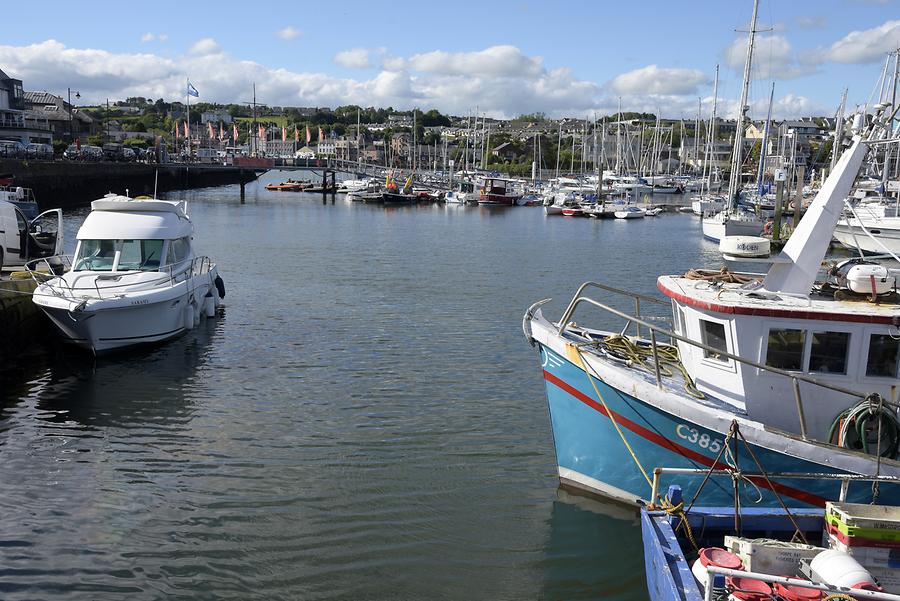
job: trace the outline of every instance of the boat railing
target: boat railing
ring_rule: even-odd
[[[720,469],[660,467],[654,467],[651,488],[651,501],[658,498],[663,474],[678,475],[694,475],[726,477],[738,477],[751,480],[778,479],[828,480],[841,483],[838,502],[846,502],[850,483],[855,481],[900,484],[900,476],[892,475],[857,474],[847,473],[819,472],[752,472],[740,471],[723,463]]]
[[[629,314],[582,294],[587,287],[595,288],[635,298],[636,314],[640,311],[639,301],[651,300],[656,303],[669,304],[659,299],[618,289],[594,282],[588,282],[579,287],[560,320],[555,324],[561,336],[572,323],[571,318],[577,308],[582,304],[587,304],[625,320],[626,324],[622,331],[622,336],[626,333],[630,325],[634,325],[637,332],[637,337],[641,339],[640,328],[645,328],[649,333],[657,387],[663,390],[657,333],[673,341],[679,341],[714,355],[760,370],[781,376],[791,382],[799,420],[800,434],[803,440],[808,440],[804,407],[800,387],[801,382],[847,395],[859,401],[866,399],[870,395],[852,390],[802,374],[790,372],[754,361],[692,339],[652,323],[641,317]]]
[[[88,272],[77,275],[69,281],[60,276],[65,272],[71,271],[72,262],[71,257],[64,255],[37,259],[26,263],[25,268],[38,285],[45,284],[62,296],[66,294],[73,296],[79,291],[94,290],[98,299],[103,299],[103,293],[112,294],[122,294],[135,287],[154,287],[164,283],[173,286],[189,278],[209,273],[213,264],[209,256],[198,256],[161,267],[157,272],[147,272],[138,270],[106,273]],[[159,273],[160,277],[153,279],[143,279],[139,281],[128,281],[131,277],[148,273]],[[77,286],[80,280],[89,277],[93,278],[91,286]],[[59,263],[53,264],[54,259],[61,261],[66,268],[60,272]],[[110,285],[99,286],[101,282],[115,282]],[[41,264],[46,265],[46,270],[40,269]]]

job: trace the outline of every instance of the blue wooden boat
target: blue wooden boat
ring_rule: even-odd
[[[647,587],[650,601],[699,601],[722,598],[723,594],[734,593],[735,583],[766,582],[773,587],[773,596],[760,598],[799,599],[822,590],[821,598],[829,599],[827,595],[852,593],[853,597],[833,597],[847,599],[861,599],[900,600],[900,595],[825,585],[807,580],[801,575],[767,574],[739,569],[710,568],[713,585],[708,592],[699,584],[691,567],[698,555],[695,548],[722,547],[725,535],[735,535],[736,513],[734,506],[694,507],[684,512],[680,487],[674,485],[669,488],[666,507],[645,506],[641,510],[641,523]],[[777,508],[753,507],[739,509],[741,536],[746,538],[791,541],[799,532],[813,545],[821,542],[826,512],[819,508]],[[751,595],[733,598],[758,598]]]

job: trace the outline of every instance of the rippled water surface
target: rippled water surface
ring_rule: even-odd
[[[216,258],[227,287],[225,315],[164,346],[94,361],[81,353],[52,346],[3,378],[0,411],[0,597],[8,599],[645,599],[639,525],[631,511],[558,492],[553,447],[537,354],[520,333],[521,314],[533,301],[550,296],[556,299],[545,311],[556,317],[579,283],[592,278],[653,294],[657,273],[682,271],[716,250],[700,239],[697,219],[682,213],[626,222],[546,217],[540,208],[483,209],[475,207],[429,206],[393,209],[288,193],[269,193],[252,183],[242,205],[236,186],[170,194],[190,201],[198,251]],[[85,211],[68,216],[69,247]]]

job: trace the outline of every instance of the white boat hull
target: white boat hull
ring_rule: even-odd
[[[864,232],[855,220],[842,220],[835,226],[834,237],[840,244],[849,249],[854,250],[858,248],[863,252],[869,254],[886,254],[888,251],[896,255],[900,255],[900,219],[897,219],[896,224],[889,224],[882,221],[863,222],[869,233],[882,244],[879,244]]]
[[[710,217],[704,218],[702,222],[702,231],[704,237],[713,241],[718,242],[727,236],[759,236],[765,224],[757,220],[731,219],[723,220],[719,214]]]
[[[40,287],[36,292],[35,301],[54,323],[64,341],[99,354],[145,344],[161,342],[178,336],[197,325],[203,316],[214,315],[220,301],[212,283],[216,275],[213,270],[210,275],[204,274],[168,288],[128,296],[123,298],[89,299],[85,302],[48,295]]]

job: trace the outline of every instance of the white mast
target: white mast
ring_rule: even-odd
[[[745,115],[747,108],[747,104],[752,62],[752,58],[757,19],[759,0],[754,0],[750,29],[748,36],[748,47],[745,64],[741,97],[738,109],[731,170],[728,194],[728,209],[734,208],[740,185],[740,172],[742,163],[743,140]]]

